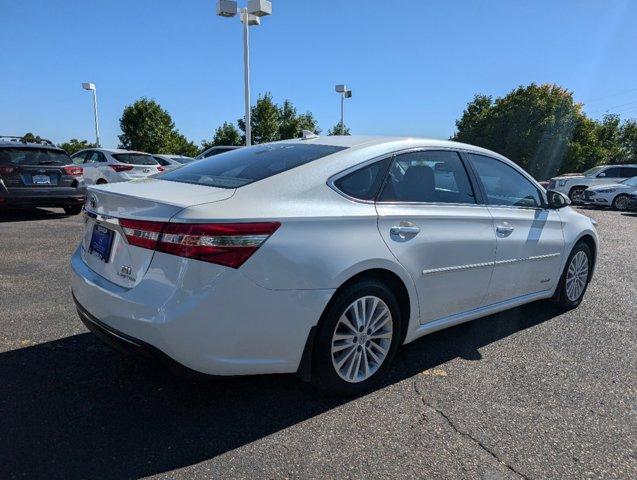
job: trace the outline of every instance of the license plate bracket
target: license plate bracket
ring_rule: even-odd
[[[89,252],[97,257],[103,262],[108,263],[110,256],[114,233],[114,231],[97,224],[93,228],[91,239],[89,246]]]

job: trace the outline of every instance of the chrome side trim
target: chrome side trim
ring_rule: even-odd
[[[542,260],[555,257],[560,256],[561,252],[556,252],[554,253],[539,255],[523,258],[500,260],[492,262],[487,262],[454,266],[446,267],[442,267],[430,269],[426,269],[422,271],[423,275],[442,273],[488,267],[511,264],[522,262],[531,261]]]
[[[488,267],[494,266],[494,262],[484,262],[482,263],[470,264],[464,265],[445,267],[436,268],[423,270],[423,275],[427,275],[432,274],[439,273],[456,271],[472,269]]]

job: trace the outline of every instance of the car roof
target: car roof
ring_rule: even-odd
[[[99,151],[111,154],[130,153],[148,155],[152,155],[145,152],[129,150],[121,149],[106,148],[98,147],[89,147],[76,152],[77,153],[88,150],[93,151]]]
[[[18,141],[0,141],[0,148],[4,147],[19,148],[47,149],[52,150],[60,151],[64,152],[64,150],[54,145],[45,144],[37,143],[26,143]]]

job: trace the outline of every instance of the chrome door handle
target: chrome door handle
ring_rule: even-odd
[[[514,227],[506,226],[497,226],[496,229],[497,233],[503,235],[509,235],[514,231]]]
[[[403,236],[406,235],[416,235],[420,232],[420,228],[417,226],[392,226],[390,229],[390,234],[393,235]]]

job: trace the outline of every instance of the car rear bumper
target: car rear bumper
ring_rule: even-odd
[[[82,205],[86,197],[86,188],[83,186],[79,188],[45,188],[41,189],[37,188],[27,188],[13,189],[0,188],[0,204],[10,206],[31,206],[54,207],[60,207],[74,205]]]
[[[122,349],[148,357],[158,358],[169,365],[180,365],[190,370],[208,375],[237,375],[297,372],[305,345],[311,329],[318,321],[334,290],[269,290],[255,284],[238,270],[224,268],[220,275],[217,266],[197,261],[190,261],[157,252],[144,278],[132,288],[123,288],[107,280],[90,269],[82,259],[80,245],[71,259],[73,273],[72,290],[81,318],[88,328],[105,341]],[[216,276],[210,276],[208,269],[215,266]]]

